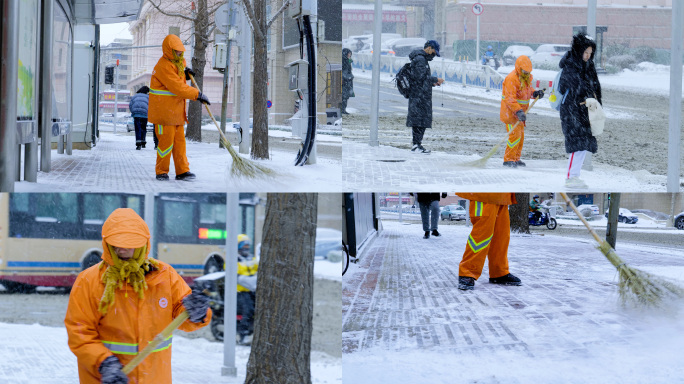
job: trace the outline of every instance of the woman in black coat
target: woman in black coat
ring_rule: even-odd
[[[349,114],[346,110],[348,98],[354,97],[353,85],[352,62],[351,58],[352,54],[351,50],[345,47],[342,52],[342,101],[340,104],[341,114]]]
[[[558,85],[564,99],[561,104],[560,111],[562,130],[565,137],[565,145],[566,153],[570,154],[568,168],[566,175],[566,187],[573,188],[587,188],[583,181],[579,179],[580,171],[587,152],[596,153],[598,147],[596,138],[592,134],[587,107],[583,103],[588,98],[594,98],[601,104],[601,89],[593,60],[596,48],[596,44],[590,36],[581,33],[573,36],[572,49],[561,59],[559,66],[563,71]]]

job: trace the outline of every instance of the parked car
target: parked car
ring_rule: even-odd
[[[403,57],[407,57],[413,51],[417,49],[423,49],[425,44],[427,40],[423,38],[417,38],[402,38],[394,40],[390,43],[388,43],[389,49],[393,51],[395,56]]]
[[[595,216],[600,215],[600,211],[597,205],[587,204],[582,204],[578,206],[577,207],[578,211],[582,213],[583,215],[588,216]]]
[[[367,40],[372,39],[373,34],[368,34],[364,35],[349,36],[347,39],[343,40],[343,48],[348,48],[353,52],[357,52],[365,48],[366,44],[367,44]]]
[[[315,256],[318,256],[326,258],[329,252],[334,251],[342,251],[342,232],[339,230],[331,228],[317,228],[316,232],[315,243]]]
[[[515,62],[519,56],[524,55],[530,57],[536,52],[532,48],[528,46],[516,45],[510,45],[505,51],[502,58],[503,60],[503,65],[507,66],[516,64]]]
[[[127,125],[127,132],[130,132],[135,131],[134,118],[130,117],[127,120],[126,127]],[[149,131],[154,129],[154,125],[148,121],[147,124],[147,130]]]
[[[440,214],[441,220],[447,220],[447,219],[451,221],[456,220],[466,220],[466,209],[459,205],[446,205],[442,210]]]
[[[674,223],[674,227],[680,230],[684,230],[684,212],[682,212],[675,216],[675,217],[673,221]]]
[[[557,65],[565,54],[565,53],[571,49],[571,45],[548,44],[544,44],[539,46],[535,52],[530,58],[533,64],[539,64],[546,63],[553,64]]]
[[[628,224],[634,224],[638,221],[638,217],[626,208],[619,208],[618,217],[618,222],[622,222]],[[605,215],[606,219],[608,216],[609,210],[606,210]]]

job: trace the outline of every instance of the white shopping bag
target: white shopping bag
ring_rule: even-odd
[[[605,114],[600,103],[594,98],[587,98],[586,101],[586,106],[588,109],[588,114],[590,122],[592,134],[594,136],[600,135],[603,131],[606,118]]]

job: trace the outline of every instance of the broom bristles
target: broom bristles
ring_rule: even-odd
[[[666,299],[675,299],[684,297],[684,289],[673,283],[648,273],[629,266],[621,259],[610,245],[604,240],[599,247],[601,251],[606,257],[617,269],[619,277],[618,285],[620,298],[623,304],[629,303],[655,307],[661,306]]]
[[[231,175],[235,177],[261,178],[274,176],[276,172],[271,169],[239,156],[232,147],[229,142],[222,140],[224,147],[227,148],[233,160],[231,168]]]
[[[489,159],[497,152],[501,144],[497,144],[484,156],[481,158],[477,160],[465,163],[461,164],[465,166],[478,167],[484,167]]]

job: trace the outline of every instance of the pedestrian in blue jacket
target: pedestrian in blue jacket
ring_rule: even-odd
[[[145,149],[146,141],[148,113],[149,95],[149,88],[143,85],[131,99],[129,105],[129,109],[134,120],[136,139],[136,150],[140,150],[141,147]]]

